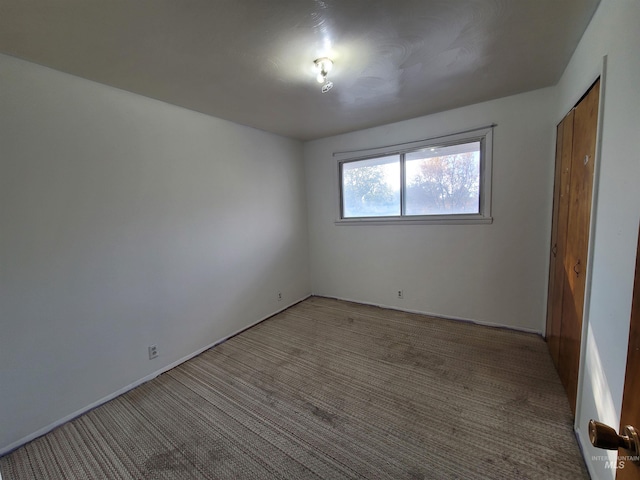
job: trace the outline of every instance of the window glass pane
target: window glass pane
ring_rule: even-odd
[[[342,186],[343,218],[386,216],[400,216],[400,155],[393,155],[385,157],[342,163]]]
[[[406,198],[405,203],[406,215],[441,215],[479,213],[480,209],[479,187],[480,183],[480,141],[441,147],[434,146],[406,154],[405,158]]]

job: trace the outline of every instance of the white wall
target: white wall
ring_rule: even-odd
[[[277,311],[309,294],[306,207],[301,143],[237,125],[0,55],[0,454],[56,422]],[[159,359],[148,360],[147,345],[158,344]],[[283,291],[284,300],[276,301],[277,290]]]
[[[553,150],[555,127],[552,121],[552,89],[544,89],[398,123],[306,143],[305,154],[309,215],[310,251],[313,293],[440,315],[508,326],[542,332],[545,315],[553,172]],[[335,225],[338,215],[338,174],[333,152],[388,145],[458,132],[497,122],[494,134],[493,170],[493,225]],[[404,289],[404,299],[398,300],[395,293],[400,289]]]
[[[600,174],[595,212],[595,236],[592,245],[592,284],[588,309],[588,329],[585,339],[582,384],[579,393],[579,405],[576,424],[587,462],[593,478],[614,478],[616,472],[606,468],[606,462],[591,457],[606,455],[606,451],[594,449],[589,443],[587,427],[590,418],[598,419],[617,428],[619,424],[625,370],[640,208],[640,54],[640,2],[636,0],[603,0],[573,56],[558,86],[555,118],[556,122],[569,110],[601,70],[603,56],[607,55],[606,83],[602,92],[604,96],[604,116],[602,124]]]

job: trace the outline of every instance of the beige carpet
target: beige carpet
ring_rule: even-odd
[[[588,478],[572,432],[569,406],[543,340],[534,335],[409,314],[314,296],[159,377],[65,425],[0,459],[2,479],[338,479],[353,478],[386,479],[556,479]]]

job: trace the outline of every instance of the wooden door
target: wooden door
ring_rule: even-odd
[[[556,162],[556,177],[554,187],[554,215],[552,229],[547,320],[547,339],[551,354],[567,393],[572,411],[575,415],[579,367],[583,310],[589,241],[592,194],[600,86],[599,79],[576,106],[563,120],[558,127]]]
[[[560,338],[560,356],[561,372],[572,410],[575,414],[580,353],[583,311],[586,283],[585,284],[589,241],[591,207],[599,98],[599,82],[597,82],[575,109],[574,120],[569,205],[569,215],[567,223],[567,238],[564,259],[565,278],[562,301],[562,320]]]
[[[635,276],[632,305],[626,370],[621,413],[620,429],[621,433],[626,425],[630,425],[640,430],[640,237],[639,235],[638,252],[636,258]],[[630,453],[620,448],[618,465],[624,467],[618,469],[616,479],[621,480],[640,480],[640,463],[635,463],[625,459]],[[621,465],[620,460],[625,462]]]
[[[554,188],[553,213],[550,260],[546,336],[553,361],[557,369],[559,370],[561,321],[563,288],[565,278],[564,261],[569,203],[569,192],[571,169],[571,159],[573,135],[574,110],[571,110],[557,127],[556,164]]]

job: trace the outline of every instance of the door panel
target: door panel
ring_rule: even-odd
[[[640,236],[637,250],[635,274],[628,351],[620,426],[620,432],[627,425],[635,426],[636,430],[640,427],[640,314]],[[616,479],[621,480],[640,480],[640,464],[624,460],[624,467],[618,470]],[[622,449],[618,451],[620,456],[627,456],[629,453]]]
[[[556,174],[554,188],[554,215],[552,229],[547,317],[547,340],[551,354],[567,394],[572,411],[575,415],[580,355],[583,309],[585,293],[592,195],[600,86],[599,79],[576,106],[563,120],[558,127],[556,162]]]
[[[554,188],[553,218],[551,244],[546,336],[555,366],[559,369],[561,323],[563,286],[565,273],[564,268],[564,261],[569,201],[569,190],[571,170],[571,155],[572,149],[574,112],[572,109],[558,126],[557,131],[556,168]]]
[[[599,93],[598,81],[575,109],[573,128],[573,139],[567,232],[566,251],[564,258],[564,283],[562,303],[562,321],[560,337],[560,372],[568,395],[571,408],[575,415],[584,299],[585,297],[586,276],[593,179]]]

